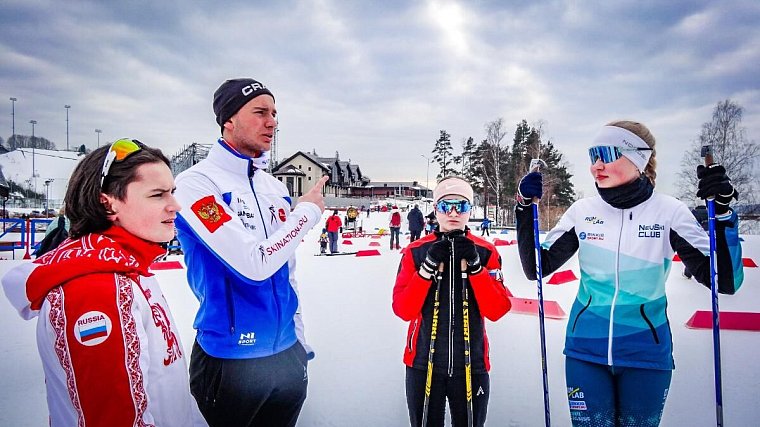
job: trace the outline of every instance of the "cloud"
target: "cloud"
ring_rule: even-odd
[[[545,133],[571,164],[576,187],[588,195],[595,191],[588,175],[585,147],[600,125],[615,119],[631,118],[648,124],[659,141],[660,163],[658,189],[671,193],[678,170],[661,165],[676,164],[720,99],[733,98],[745,108],[744,124],[753,139],[760,133],[760,86],[755,68],[760,61],[760,8],[755,1],[696,2],[539,2],[390,1],[386,2],[313,0],[293,2],[152,2],[106,3],[86,1],[65,4],[49,1],[5,1],[1,7],[0,82],[4,98],[16,97],[16,130],[28,134],[28,120],[38,119],[37,132],[62,146],[65,139],[65,104],[69,104],[71,145],[96,145],[95,127],[103,130],[101,143],[123,136],[134,136],[171,154],[190,142],[213,142],[219,133],[211,109],[211,94],[226,78],[251,76],[264,82],[275,94],[280,115],[279,154],[282,159],[297,150],[337,151],[361,165],[363,171],[377,180],[425,180],[429,152],[442,128],[450,132],[455,148],[463,138],[484,139],[484,123],[503,116],[511,134],[517,122],[543,120]],[[1,114],[0,135],[10,136],[11,115]]]

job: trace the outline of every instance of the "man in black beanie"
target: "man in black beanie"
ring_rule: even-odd
[[[291,196],[284,184],[266,172],[269,151],[277,124],[274,95],[264,85],[250,78],[226,80],[216,91],[213,100],[213,109],[222,134],[205,159],[177,176],[175,196],[185,208],[176,218],[177,235],[184,253],[189,283],[200,304],[194,323],[197,334],[190,361],[190,386],[199,408],[210,426],[295,426],[307,392],[307,361],[314,355],[305,342],[294,270],[296,249],[307,232],[320,222],[324,206],[322,188],[327,178],[322,179],[291,208]]]

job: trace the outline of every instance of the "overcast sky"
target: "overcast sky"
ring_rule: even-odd
[[[173,155],[189,142],[212,143],[220,134],[211,108],[212,92],[227,78],[252,77],[266,84],[275,95],[280,116],[279,159],[298,151],[316,149],[321,156],[339,152],[341,159],[356,163],[374,180],[427,180],[427,160],[441,128],[450,132],[456,151],[467,137],[483,140],[485,123],[502,116],[508,125],[506,144],[510,144],[517,122],[543,123],[544,133],[568,159],[576,188],[585,195],[595,194],[585,150],[599,127],[614,119],[634,119],[648,125],[658,141],[658,190],[672,194],[683,151],[695,140],[718,101],[730,98],[745,108],[744,124],[751,139],[760,140],[760,4],[757,0],[711,1],[350,1],[206,2],[152,1],[111,2],[2,0],[0,7],[0,113],[0,134],[5,140],[12,134],[11,97],[16,97],[16,133],[31,135],[31,119],[38,120],[34,132],[66,148],[65,104],[69,104],[69,145],[97,145],[96,128],[101,129],[100,144],[129,135]],[[429,172],[431,187],[438,169],[432,164]]]

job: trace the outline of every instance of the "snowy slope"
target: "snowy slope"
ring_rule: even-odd
[[[318,251],[317,232],[312,230],[298,250],[298,274],[308,341],[317,352],[309,367],[309,394],[299,421],[299,426],[408,426],[404,389],[404,366],[401,360],[407,324],[394,316],[391,309],[391,293],[400,255],[387,249],[388,239],[352,239],[353,245],[342,245],[341,250],[369,249],[369,242],[379,241],[381,257],[314,257]],[[715,426],[711,331],[687,329],[684,324],[694,311],[710,309],[710,290],[680,276],[681,263],[676,263],[668,281],[669,313],[674,339],[676,367],[662,426]],[[488,426],[543,426],[543,401],[538,324],[537,317],[510,313],[498,322],[488,324],[492,363]],[[0,394],[0,426],[46,426],[44,381],[34,339],[34,322],[22,322],[4,297],[0,297],[0,380],[5,386]],[[722,331],[724,411],[725,424],[732,426],[760,426],[760,410],[755,393],[760,379],[760,332]],[[552,424],[556,426],[570,426],[564,383],[563,349],[566,320],[547,320],[546,326]],[[156,272],[182,331],[183,344],[188,355],[193,338],[192,321],[197,305],[185,281],[184,270]],[[745,283],[738,295],[720,297],[722,310],[760,312],[760,273],[757,268],[747,268]],[[508,288],[518,297],[535,297],[535,285],[523,278],[515,246],[500,246]],[[557,301],[567,313],[577,290],[577,281],[561,285],[545,285],[545,299]],[[760,236],[745,236],[744,256],[760,261]],[[373,213],[370,218],[363,217],[365,228],[386,227],[389,213]],[[572,269],[578,274],[577,259],[573,258],[561,269]],[[1,274],[18,261],[0,261]],[[514,239],[514,233],[497,237]]]
[[[35,149],[33,154],[31,149],[23,148],[0,155],[0,167],[5,178],[25,187],[35,189],[35,184],[32,175],[33,163],[36,177],[36,191],[44,195],[45,191],[44,182],[49,179],[54,179],[48,190],[50,199],[63,199],[68,181],[70,176],[81,157],[76,152]]]

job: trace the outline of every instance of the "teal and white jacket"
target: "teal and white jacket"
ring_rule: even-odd
[[[629,209],[618,209],[608,204],[599,196],[579,200],[570,207],[542,242],[542,274],[547,275],[556,270],[578,251],[581,278],[578,293],[569,316],[564,353],[569,357],[604,365],[669,370],[674,368],[671,332],[667,315],[665,283],[671,268],[674,252],[678,255],[697,281],[710,288],[709,259],[709,237],[687,207],[675,198],[654,192],[648,199]],[[717,265],[720,293],[734,294],[743,282],[742,254],[738,234],[738,219],[733,211],[716,220]],[[534,244],[531,208],[518,206],[516,212],[519,251],[524,272],[531,281],[536,279]]]
[[[193,323],[197,333],[196,340],[206,353],[219,358],[244,359],[270,356],[293,346],[303,329],[297,311],[299,304],[294,274],[296,249],[307,232],[321,220],[321,210],[317,205],[309,202],[299,203],[291,212],[291,200],[285,184],[253,165],[255,160],[234,151],[222,138],[210,150],[207,158],[176,177],[176,196],[182,207],[176,221],[178,237],[184,253],[189,284],[201,305]]]

